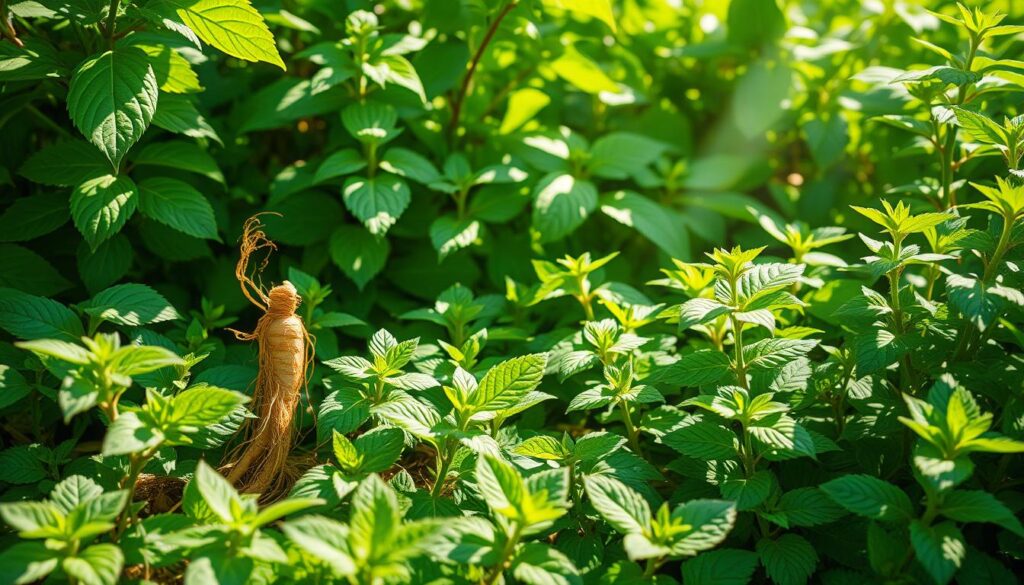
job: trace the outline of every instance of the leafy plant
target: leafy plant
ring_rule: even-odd
[[[733,0],[726,2],[643,0],[364,1],[134,0],[0,0],[0,440],[0,582],[108,585],[119,582],[608,585],[621,584],[1016,583],[1024,557],[1021,492],[1024,450],[1022,245],[1024,237],[1023,25],[1014,2]],[[265,352],[238,340],[262,318],[237,287],[240,276],[259,289],[288,283],[302,301],[286,317],[309,332],[290,368],[289,404],[263,411],[254,380],[275,387]],[[283,412],[293,433],[264,433],[266,445],[282,446],[273,489],[254,494],[228,480],[249,428],[272,429],[265,412]],[[256,213],[266,232],[252,241],[240,269],[235,242]]]

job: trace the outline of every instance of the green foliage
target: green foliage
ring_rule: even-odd
[[[578,0],[266,2],[246,0],[0,0],[0,563],[0,582],[102,584],[118,582],[607,585],[630,584],[1013,583],[1022,571],[1024,445],[1022,244],[1024,240],[1024,70],[1020,6],[1001,0],[969,6],[951,2]],[[294,416],[296,442],[281,477],[289,493],[239,494],[223,464],[245,439],[241,425],[261,411],[251,398],[261,356],[228,326],[250,332],[259,318],[238,289],[236,243],[245,220],[258,212],[277,250],[260,268],[263,286],[289,281],[302,297],[298,313],[316,345]]]

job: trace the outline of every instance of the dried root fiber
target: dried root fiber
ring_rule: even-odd
[[[294,466],[289,464],[289,457],[296,435],[294,419],[301,393],[306,387],[307,372],[312,362],[312,342],[301,318],[295,313],[301,299],[293,285],[288,280],[265,292],[258,275],[266,263],[266,257],[251,275],[249,265],[253,255],[271,251],[277,247],[266,237],[257,215],[246,222],[242,238],[240,258],[236,267],[236,275],[247,298],[264,312],[252,333],[233,331],[238,339],[258,342],[259,370],[253,393],[252,409],[257,418],[247,420],[245,428],[245,441],[231,453],[223,468],[229,480],[242,492],[262,494],[264,500],[283,495],[295,477]]]

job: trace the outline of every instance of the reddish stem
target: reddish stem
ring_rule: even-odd
[[[518,3],[514,0],[504,6],[489,27],[481,43],[473,57],[455,100],[452,103],[452,113],[448,128],[449,142],[457,133],[457,129],[459,125],[462,107],[474,74],[485,51],[496,33],[501,22],[505,17]]]

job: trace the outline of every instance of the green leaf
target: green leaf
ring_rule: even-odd
[[[706,420],[699,416],[689,416],[662,437],[662,442],[673,449],[685,455],[704,460],[713,460],[732,459],[736,458],[738,447],[738,440],[734,432],[710,420]]]
[[[16,199],[0,216],[0,242],[17,242],[31,240],[50,233],[64,225],[69,219],[69,206],[66,194],[60,193],[49,193],[30,196]]]
[[[286,522],[282,527],[283,532],[296,544],[319,560],[325,563],[339,576],[354,575],[356,568],[348,542],[349,531],[348,526],[331,519],[320,516],[305,516],[298,519]]]
[[[439,260],[442,260],[452,253],[471,246],[479,240],[481,225],[479,221],[466,218],[460,220],[451,215],[444,215],[439,217],[431,224],[429,233],[432,244],[438,252]]]
[[[790,526],[807,527],[830,523],[839,519],[846,514],[844,509],[836,504],[822,489],[811,487],[793,489],[783,494],[776,507],[775,511],[784,513]]]
[[[962,69],[945,65],[940,65],[921,70],[908,71],[894,78],[891,82],[916,82],[939,81],[945,84],[960,86],[976,82],[980,79],[981,74],[971,71],[966,71]]]
[[[367,163],[360,152],[352,148],[347,148],[332,154],[325,159],[318,168],[313,179],[314,183],[318,184],[331,179],[352,174],[366,168]]]
[[[0,408],[4,408],[18,402],[30,394],[32,389],[25,378],[16,370],[10,366],[4,364],[0,364]]]
[[[180,53],[167,45],[160,44],[158,45],[134,45],[148,55],[150,64],[155,74],[160,91],[171,93],[190,93],[201,92],[204,88],[200,85],[199,80],[189,61]]]
[[[428,184],[441,179],[438,171],[430,161],[421,155],[409,149],[398,147],[387,149],[387,151],[380,161],[380,167],[385,170],[396,175],[424,184]]]
[[[576,230],[587,218],[597,206],[598,202],[597,190],[593,183],[576,179],[569,174],[551,173],[543,178],[534,188],[533,197],[534,205],[532,217],[532,226],[540,233],[542,241],[549,242],[561,239]]]
[[[0,82],[23,81],[29,81],[66,76],[56,50],[50,45],[40,39],[24,38],[21,42],[22,48],[12,43],[5,43],[0,46]]]
[[[97,498],[103,494],[103,489],[93,479],[80,475],[73,475],[56,484],[50,494],[50,500],[65,514],[69,514],[72,510]]]
[[[952,109],[960,126],[965,130],[976,140],[982,143],[998,145],[1007,145],[1007,138],[1004,134],[1003,129],[995,122],[983,114],[967,110],[959,106],[952,106]]]
[[[691,257],[690,236],[685,222],[676,211],[631,191],[618,191],[601,197],[601,212],[622,224],[632,227],[671,257],[685,259]]]
[[[477,488],[482,498],[494,512],[511,519],[517,519],[521,517],[522,504],[526,497],[526,488],[522,477],[516,469],[507,463],[489,455],[478,457],[476,468],[476,474]]]
[[[203,500],[212,512],[224,522],[229,524],[234,521],[236,513],[241,513],[241,501],[235,488],[222,476],[205,462],[201,460],[197,466],[193,480]]]
[[[129,345],[120,349],[111,356],[110,363],[112,369],[124,375],[133,376],[148,373],[164,367],[185,365],[185,362],[176,353],[163,347],[140,345]]]
[[[15,543],[0,554],[0,571],[10,583],[17,585],[25,585],[41,581],[56,568],[60,560],[59,556],[39,541]]]
[[[759,563],[758,555],[750,551],[731,549],[722,549],[703,553],[683,563],[682,568],[682,574],[684,581],[687,585],[747,585]]]
[[[353,443],[344,435],[333,429],[333,453],[341,469],[349,473],[357,471],[361,462],[360,454]]]
[[[249,397],[238,392],[217,387],[202,383],[197,383],[175,396],[171,401],[171,406],[173,414],[173,421],[179,425],[201,427],[215,424],[231,414],[240,406],[249,402]]]
[[[610,525],[622,534],[641,533],[649,531],[651,523],[651,511],[648,503],[641,495],[614,478],[597,475],[590,475],[585,477],[584,482],[588,496],[592,505]]]
[[[86,142],[72,139],[36,151],[18,171],[21,175],[36,183],[54,186],[73,186],[89,179],[108,174],[112,171],[111,164],[102,153]]]
[[[197,109],[191,98],[182,95],[166,94],[161,96],[159,104],[152,121],[154,125],[174,133],[181,134],[195,138],[207,138],[220,143],[220,139],[216,132]]]
[[[401,517],[395,492],[385,484],[377,475],[373,474],[362,481],[352,496],[352,514],[350,522],[350,544],[354,555],[357,559],[376,558],[391,548],[394,535],[401,522]]]
[[[213,208],[205,197],[188,183],[170,178],[158,177],[143,180],[139,185],[139,209],[145,215],[170,227],[193,237],[219,240]]]
[[[103,441],[102,455],[106,456],[125,455],[133,453],[139,453],[145,450],[158,445],[165,439],[161,431],[142,419],[135,412],[124,412],[109,427]]]
[[[589,170],[596,176],[609,179],[625,179],[632,175],[643,172],[646,168],[665,152],[667,145],[641,135],[627,132],[614,132],[597,139],[590,150]]]
[[[773,127],[786,115],[787,103],[795,76],[793,68],[788,64],[775,60],[760,59],[753,62],[739,81],[733,94],[732,107],[732,119],[742,135],[750,140],[761,136]],[[776,0],[765,0],[774,3]]]
[[[772,473],[764,470],[755,473],[750,477],[736,477],[725,480],[720,485],[722,497],[734,501],[738,510],[743,511],[754,509],[764,502],[769,496],[775,481]]]
[[[805,355],[818,345],[818,340],[811,340],[780,338],[769,338],[754,343],[744,347],[744,356],[747,367],[751,369],[772,368],[781,367],[792,361]]]
[[[953,576],[963,563],[967,552],[965,541],[963,535],[953,522],[944,522],[930,526],[926,526],[919,520],[913,520],[910,525],[910,537],[915,553],[916,558],[938,585],[944,585],[952,580]]]
[[[819,168],[828,168],[840,160],[849,141],[848,126],[843,116],[838,113],[833,113],[824,118],[814,118],[806,122],[803,127],[811,154]]]
[[[801,585],[807,582],[818,563],[818,556],[813,547],[805,538],[792,533],[787,533],[775,540],[765,538],[759,541],[756,548],[762,563],[773,582],[779,585]]]
[[[979,490],[952,490],[942,495],[942,503],[939,509],[940,514],[961,523],[982,522],[990,522],[1001,526],[1020,536],[1024,536],[1024,528],[1011,510],[1002,502],[990,493]]]
[[[379,65],[383,70],[383,79],[389,82],[408,89],[416,94],[419,98],[421,102],[426,102],[426,97],[424,88],[419,76],[413,64],[402,55],[392,54],[387,54],[380,58]],[[368,66],[364,65],[364,70]]]
[[[289,498],[273,503],[261,509],[252,522],[255,526],[264,526],[283,518],[325,503],[323,499],[313,498],[289,497]]]
[[[541,459],[558,461],[566,458],[569,454],[562,442],[555,438],[545,435],[537,435],[539,436],[529,437],[514,448],[513,452],[519,455]]]
[[[543,0],[543,4],[546,6],[574,12],[601,20],[614,32],[616,31],[616,21],[610,0]]]
[[[370,417],[369,403],[355,388],[343,388],[330,394],[321,402],[317,417],[317,442],[323,442],[331,438],[333,430],[343,434],[352,432]]]
[[[664,368],[658,370],[646,381],[653,383],[693,387],[701,386],[719,381],[731,370],[731,363],[727,355],[719,351],[710,349],[706,349],[683,355],[678,361]]]
[[[73,122],[88,140],[98,147],[116,168],[130,147],[139,140],[152,120],[157,107],[158,87],[157,79],[145,53],[135,47],[118,47],[87,59],[74,72],[68,89],[67,106]]]
[[[538,542],[531,542],[524,545],[512,560],[511,570],[517,581],[529,585],[583,585],[583,581],[578,574],[578,570],[571,560],[557,550],[546,544]]]
[[[985,331],[995,321],[1004,305],[1003,299],[991,292],[991,288],[986,289],[985,285],[980,279],[968,277],[957,274],[951,274],[946,279],[947,293],[950,304],[954,307],[971,323],[981,331]]]
[[[224,185],[225,179],[215,159],[207,151],[195,144],[178,140],[170,140],[163,142],[156,142],[148,144],[132,157],[132,162],[137,165],[159,166],[183,170],[201,175]]]
[[[399,429],[391,428],[378,428],[361,435],[355,439],[354,444],[361,456],[360,471],[364,473],[378,473],[386,471],[391,468],[400,457],[405,446],[403,433]]]
[[[555,71],[558,76],[585,93],[596,95],[605,92],[616,94],[620,92],[620,86],[608,76],[600,66],[590,58],[571,45],[566,47],[562,55],[550,63],[551,68]]]
[[[212,46],[230,55],[244,60],[256,62],[266,62],[286,69],[278,51],[272,35],[259,12],[246,0],[161,0],[151,7],[164,15],[174,14],[201,39]]]
[[[853,513],[873,519],[894,521],[899,520],[906,520],[913,517],[913,509],[910,499],[904,491],[892,484],[871,476],[860,474],[849,474],[822,484],[820,488],[839,505]]]
[[[355,103],[342,110],[342,122],[347,131],[360,142],[367,145],[374,144],[383,144],[391,140],[401,132],[395,128],[398,118],[396,109],[389,104],[372,101]]]
[[[32,251],[19,245],[9,244],[0,244],[0,265],[3,269],[0,273],[0,287],[12,287],[28,293],[32,293],[46,296],[58,294],[68,288],[69,282],[46,259]]]
[[[62,564],[64,571],[78,582],[84,585],[115,585],[119,581],[124,562],[124,557],[120,548],[116,544],[104,543],[90,546],[73,557],[65,558]]]
[[[113,286],[99,293],[81,306],[86,313],[99,319],[126,326],[139,326],[173,320],[180,318],[178,313],[163,296],[148,286],[142,284],[128,283]]]
[[[723,303],[710,299],[699,297],[688,300],[680,306],[679,317],[679,327],[680,331],[705,323],[722,315],[728,313],[731,309]]]
[[[531,120],[544,108],[551,102],[551,98],[543,91],[533,88],[525,88],[514,91],[509,95],[507,107],[498,134],[510,134]]]
[[[476,391],[469,396],[468,403],[478,411],[497,411],[513,407],[526,395],[537,388],[543,377],[547,362],[547,354],[532,354],[507,360],[491,368],[482,378]]]
[[[75,225],[94,251],[103,242],[119,232],[135,212],[139,199],[138,191],[134,182],[126,176],[104,175],[81,183],[72,192],[70,205],[72,218]]]
[[[734,525],[737,513],[735,503],[721,500],[699,499],[690,501],[674,509],[672,513],[672,519],[690,527],[689,531],[674,536],[674,541],[671,547],[673,555],[693,556],[700,552],[713,548],[724,540]]]
[[[369,232],[377,237],[385,235],[407,208],[411,200],[411,194],[407,183],[395,176],[384,174],[371,179],[354,177],[347,180],[343,189],[343,198],[346,206],[352,214],[364,224]]]
[[[95,250],[91,250],[87,243],[83,242],[79,247],[77,255],[77,261],[78,271],[89,292],[96,292],[113,284],[125,276],[131,268],[134,255],[132,245],[127,237],[123,234],[119,234],[100,244]]]
[[[36,354],[55,358],[77,365],[84,365],[88,364],[91,358],[89,352],[82,346],[58,340],[48,339],[41,339],[39,340],[27,341],[16,343],[17,347],[36,353]]]
[[[729,3],[727,26],[729,42],[741,47],[761,50],[763,46],[774,42],[784,35],[787,27],[786,19],[776,0],[734,0]]]
[[[228,585],[245,585],[250,584],[255,562],[251,557],[229,556],[218,550],[214,550],[206,555],[191,559],[184,576],[185,585],[203,585],[207,584]]]
[[[804,265],[798,264],[767,263],[754,265],[737,279],[736,289],[740,297],[745,301],[741,307],[745,310],[754,310],[767,307],[767,303],[760,303],[756,301],[771,293],[790,286],[797,282],[804,271]]]

